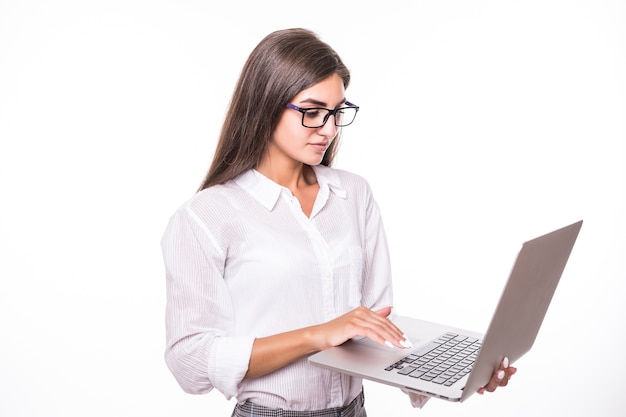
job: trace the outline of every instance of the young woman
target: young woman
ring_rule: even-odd
[[[360,108],[345,96],[351,75],[335,51],[309,30],[293,29],[271,33],[253,50],[242,71],[227,114],[212,163],[200,190],[173,215],[162,240],[167,282],[166,330],[167,339],[166,362],[182,388],[189,393],[206,393],[215,388],[228,398],[236,397],[238,403],[232,416],[310,415],[321,416],[365,416],[361,379],[309,365],[307,355],[364,335],[384,346],[411,347],[401,330],[391,322],[392,288],[387,244],[379,209],[365,180],[357,175],[330,167],[337,151],[341,128],[353,122]],[[503,366],[485,389],[489,391],[507,383],[515,368]],[[420,407],[427,399],[411,394],[413,404]]]

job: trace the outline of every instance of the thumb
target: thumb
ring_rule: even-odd
[[[392,307],[390,306],[383,308],[375,311],[376,313],[382,315],[380,316],[386,317],[390,315],[392,310]]]

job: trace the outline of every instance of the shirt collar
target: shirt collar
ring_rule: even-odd
[[[271,211],[276,204],[282,192],[291,193],[288,189],[276,183],[254,169],[251,169],[241,174],[234,180],[236,184],[249,193],[265,207]],[[348,197],[345,189],[341,184],[338,176],[334,170],[325,166],[319,165],[313,167],[319,185],[321,193],[328,193],[329,190],[339,197],[344,199]]]
[[[312,167],[316,175],[320,188],[327,186],[334,194],[343,199],[347,198],[347,191],[342,185],[338,175],[336,171],[329,167],[322,165],[318,165]]]

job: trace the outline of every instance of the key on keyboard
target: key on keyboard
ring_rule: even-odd
[[[420,349],[413,352],[404,358],[386,368],[387,372],[396,370],[399,374],[434,382],[435,383],[450,386],[470,372],[481,345],[481,341],[477,338],[469,337],[453,333],[445,333]]]

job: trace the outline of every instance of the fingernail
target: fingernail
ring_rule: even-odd
[[[390,348],[393,348],[394,347],[393,344],[389,341],[387,340],[383,343],[386,343],[384,344]]]
[[[497,379],[500,380],[502,380],[504,378],[505,374],[506,373],[502,370],[500,370],[497,375]]]
[[[509,366],[509,361],[508,357],[505,357],[502,362],[503,369],[504,368],[508,368]]]
[[[404,340],[400,342],[404,347],[409,348],[413,348],[414,346],[410,340],[407,336],[408,335],[404,334],[403,335]]]

